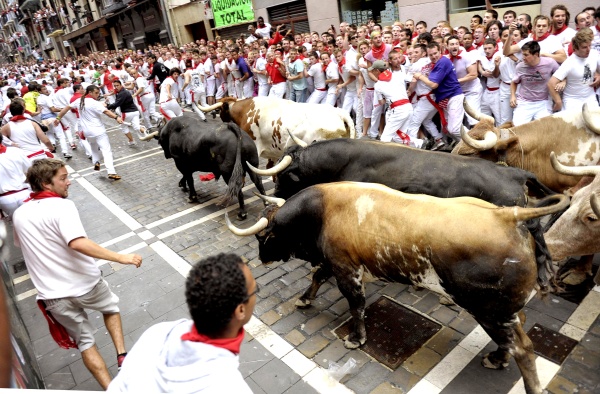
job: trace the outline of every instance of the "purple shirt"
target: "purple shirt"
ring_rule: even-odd
[[[519,85],[517,92],[517,99],[525,101],[544,101],[548,99],[549,93],[547,83],[553,74],[559,67],[558,63],[553,59],[546,57],[541,57],[537,66],[532,67],[527,65],[523,62],[518,63],[516,67],[515,74],[513,78],[513,82]]]
[[[248,66],[245,60],[242,56],[238,57],[238,58],[236,62],[238,66],[238,68],[242,76],[246,73],[248,73],[249,78],[253,78],[253,74],[252,72]]]
[[[438,88],[434,90],[436,99],[436,102],[462,94],[463,92],[457,78],[453,63],[446,57],[442,56],[435,64],[429,75],[429,80],[438,84]]]

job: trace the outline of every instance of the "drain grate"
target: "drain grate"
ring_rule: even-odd
[[[561,365],[569,354],[578,343],[578,342],[555,331],[547,328],[537,323],[529,330],[528,334],[527,334],[533,343],[534,350],[536,354],[556,363]]]
[[[13,273],[16,274],[17,274],[26,270],[26,266],[25,261],[21,261],[13,265]]]
[[[383,296],[365,309],[365,321],[367,336],[367,341],[360,349],[381,363],[394,370],[420,348],[436,333],[441,329],[440,325]],[[350,331],[351,319],[335,330],[335,334],[340,338],[346,337]]]

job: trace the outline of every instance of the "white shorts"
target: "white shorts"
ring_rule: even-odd
[[[531,101],[517,100],[517,106],[514,110],[513,115],[513,122],[514,126],[517,126],[551,115],[547,107],[547,100],[535,101]]]

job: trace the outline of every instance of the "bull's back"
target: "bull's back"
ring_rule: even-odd
[[[323,197],[323,210],[326,214],[323,221],[324,247],[332,261],[350,259],[352,263],[364,265],[366,273],[372,277],[392,281],[409,282],[443,293],[450,287],[470,286],[473,282],[507,284],[525,281],[532,287],[535,282],[535,266],[532,240],[527,231],[505,215],[499,213],[499,208],[486,202],[468,197],[444,199],[420,195],[409,195],[379,185],[344,182],[316,186],[321,190]],[[505,285],[498,285],[498,291],[505,291]]]

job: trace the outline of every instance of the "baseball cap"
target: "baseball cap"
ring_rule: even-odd
[[[368,68],[369,71],[378,70],[382,71],[388,69],[388,67],[384,61],[380,60],[376,60],[372,65],[372,66]]]

